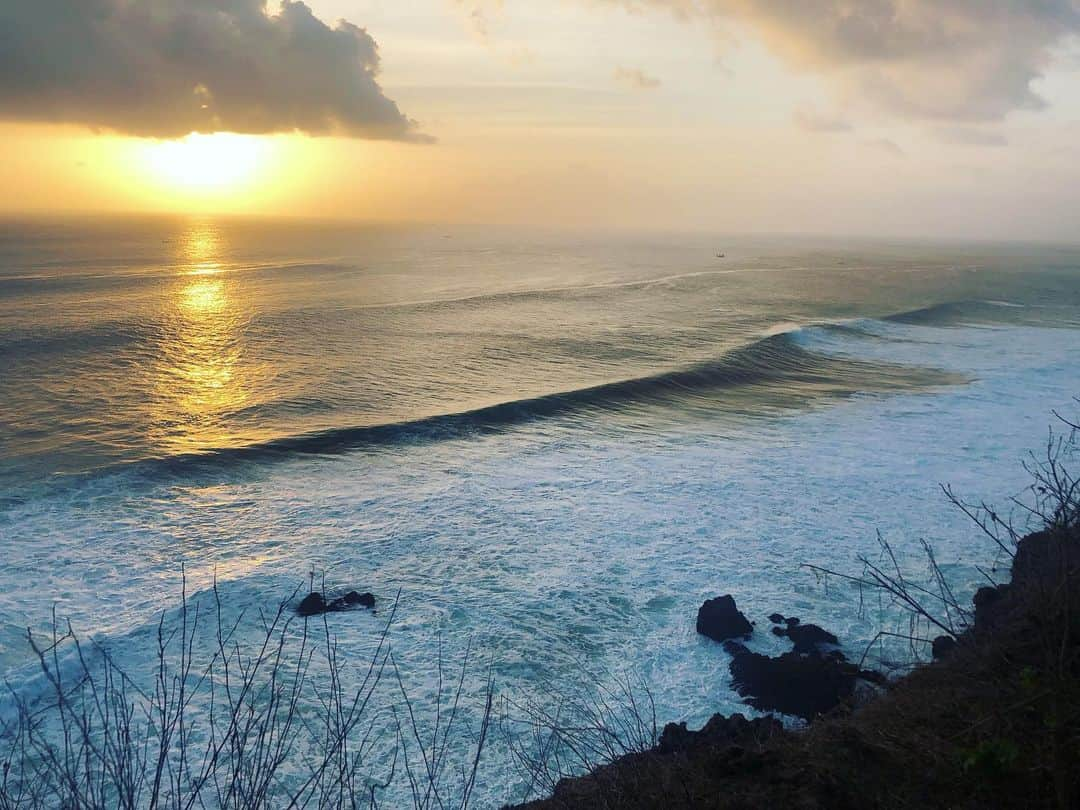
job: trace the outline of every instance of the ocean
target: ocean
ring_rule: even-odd
[[[468,227],[402,227],[181,217],[25,220],[0,222],[0,666],[13,692],[30,700],[43,688],[26,642],[26,628],[45,633],[54,614],[107,651],[137,680],[153,674],[159,616],[175,610],[183,587],[198,601],[214,586],[250,639],[259,633],[255,616],[311,582],[375,593],[380,610],[334,614],[329,621],[345,660],[367,663],[394,598],[400,600],[389,638],[419,715],[434,713],[440,656],[453,667],[469,649],[478,666],[470,686],[492,673],[500,693],[518,701],[628,675],[649,687],[660,721],[702,722],[715,711],[748,711],[730,688],[726,653],[693,630],[701,601],[728,592],[763,630],[774,611],[822,623],[858,655],[896,615],[837,582],[821,582],[805,564],[858,573],[857,555],[878,553],[878,533],[917,571],[926,539],[959,594],[970,595],[998,560],[995,548],[941,493],[940,485],[1005,508],[1030,482],[1021,462],[1044,448],[1053,411],[1075,412],[1080,383],[1080,249],[1048,245],[556,232]],[[519,798],[523,779],[496,745],[480,776],[481,807]],[[759,632],[762,649],[781,649],[779,641]]]

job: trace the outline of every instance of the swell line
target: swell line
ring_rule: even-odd
[[[712,362],[565,391],[497,403],[461,411],[396,422],[344,427],[272,439],[258,443],[146,460],[174,471],[185,466],[265,459],[300,454],[337,454],[356,449],[427,443],[501,432],[536,421],[565,417],[609,414],[661,405],[673,405],[683,408],[721,408],[720,394],[748,388],[767,389],[778,395],[803,399],[905,389],[960,382],[957,376],[939,370],[838,357],[814,352],[801,347],[791,332],[772,335],[733,351]]]

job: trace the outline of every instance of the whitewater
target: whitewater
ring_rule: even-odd
[[[6,223],[0,233],[0,663],[13,692],[31,698],[43,688],[25,644],[26,627],[45,632],[56,611],[138,678],[152,672],[159,615],[175,613],[183,577],[192,599],[205,599],[214,582],[231,617],[252,616],[318,579],[332,588],[372,591],[380,608],[330,617],[344,659],[367,664],[394,599],[393,651],[420,713],[433,711],[437,656],[459,663],[468,648],[479,665],[467,682],[478,689],[490,670],[500,692],[520,699],[627,673],[649,685],[660,721],[702,722],[714,712],[748,711],[730,689],[726,653],[694,632],[695,611],[704,599],[727,592],[761,626],[774,610],[819,622],[859,654],[892,616],[860,602],[853,590],[818,580],[803,564],[857,572],[856,555],[876,553],[879,531],[916,570],[927,539],[959,593],[973,593],[997,551],[943,496],[940,485],[1005,507],[1030,481],[1020,462],[1044,446],[1053,409],[1068,413],[1080,388],[1080,251],[1046,245],[968,245],[727,238],[719,261],[715,237],[388,228],[176,219]],[[497,746],[481,774],[481,807],[521,798],[522,779]],[[255,639],[254,619],[240,626]]]

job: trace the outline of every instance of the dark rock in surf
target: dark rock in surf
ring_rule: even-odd
[[[696,624],[697,632],[719,642],[738,637],[749,638],[753,631],[753,626],[737,608],[735,601],[731,595],[725,595],[720,597],[708,600],[699,608]]]
[[[297,608],[297,613],[301,616],[307,617],[332,612],[339,612],[349,610],[355,607],[375,608],[375,597],[370,593],[360,593],[356,591],[350,591],[343,596],[327,601],[322,593],[312,592],[301,601]]]
[[[884,676],[877,672],[862,670],[850,663],[839,649],[839,640],[834,634],[814,624],[801,624],[798,618],[774,614],[769,618],[778,625],[771,629],[775,635],[788,638],[793,644],[792,650],[777,657],[771,657],[753,652],[737,641],[727,641],[723,646],[732,657],[729,667],[735,690],[755,708],[798,716],[808,721],[853,697],[858,687],[884,683]]]
[[[350,591],[343,597],[346,605],[359,605],[368,608],[375,608],[375,597],[370,592],[360,593],[356,591]]]
[[[297,613],[302,616],[309,616],[318,615],[327,611],[328,606],[322,594],[318,592],[312,592],[302,600],[297,608]]]
[[[728,640],[723,647],[733,657],[729,666],[735,690],[752,706],[763,711],[775,711],[800,717],[808,721],[831,710],[852,696],[860,680],[880,682],[880,674],[861,671],[854,665],[847,662],[840,653],[828,656],[788,652],[774,658],[752,652],[740,643]]]
[[[786,617],[778,613],[773,613],[768,618],[772,623],[777,625],[784,624],[789,627],[793,627],[800,624],[800,619],[797,617]]]
[[[818,652],[823,647],[839,647],[838,637],[814,624],[798,624],[797,618],[794,625],[789,618],[787,628],[774,627],[772,631],[775,635],[789,638],[793,643],[795,652],[804,654]]]

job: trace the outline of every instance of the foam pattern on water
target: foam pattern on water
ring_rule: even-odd
[[[874,552],[879,530],[913,569],[921,566],[918,539],[929,539],[959,590],[970,595],[995,551],[938,491],[946,481],[965,495],[1000,503],[1029,483],[1019,462],[1044,441],[1051,408],[1068,408],[1080,376],[1073,330],[1024,327],[933,327],[864,320],[853,329],[804,329],[796,339],[813,350],[952,370],[972,378],[967,384],[905,394],[854,396],[832,405],[760,419],[714,420],[701,412],[680,420],[605,430],[602,413],[562,429],[557,420],[464,439],[208,472],[191,479],[140,481],[137,473],[112,473],[0,513],[6,562],[0,574],[0,649],[11,683],[29,693],[41,684],[28,678],[22,628],[47,626],[51,604],[84,631],[99,634],[124,667],[144,678],[154,663],[152,637],[158,612],[174,605],[184,564],[190,592],[206,592],[215,573],[232,612],[273,604],[318,571],[332,584],[372,591],[384,608],[402,591],[392,644],[421,712],[431,709],[437,644],[454,663],[471,642],[478,661],[490,662],[501,692],[524,697],[550,684],[574,684],[593,672],[643,675],[657,699],[659,719],[702,723],[713,711],[747,711],[730,689],[726,654],[694,631],[695,610],[704,599],[729,591],[758,627],[758,648],[779,650],[764,617],[775,611],[822,623],[859,652],[885,620],[873,611],[858,615],[855,593],[842,587],[823,588],[801,564],[857,571],[856,554]],[[351,612],[330,617],[347,660],[368,661],[382,617]],[[516,783],[497,747],[484,775],[482,806],[509,798]]]

